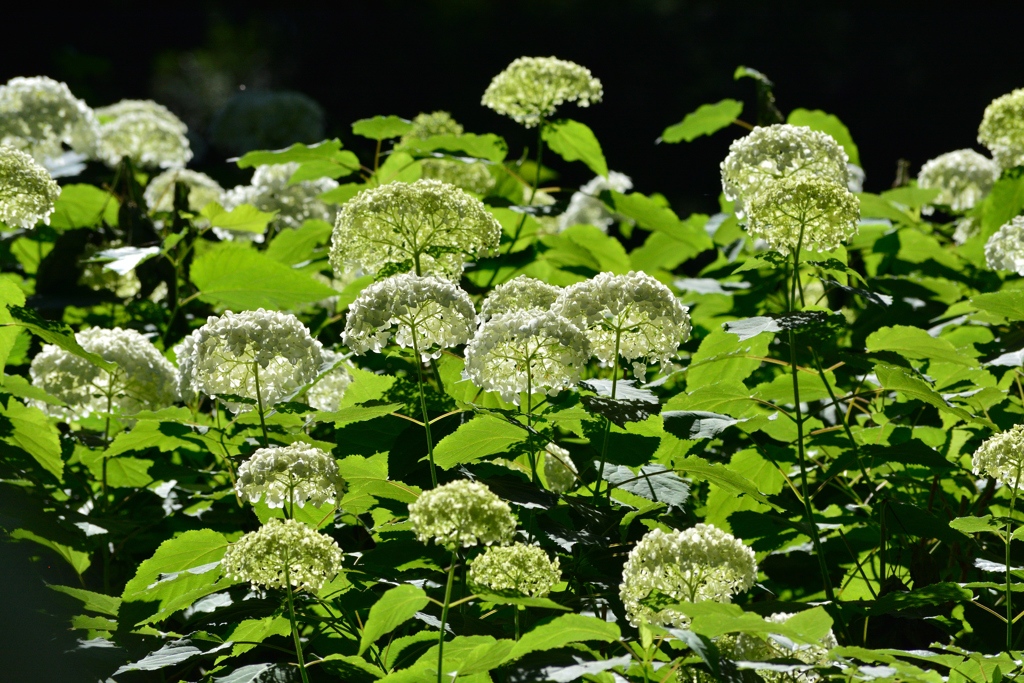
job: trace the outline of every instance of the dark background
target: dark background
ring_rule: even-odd
[[[478,104],[489,79],[521,55],[552,55],[586,65],[604,83],[605,101],[584,110],[565,104],[559,114],[586,122],[599,137],[611,168],[632,175],[637,191],[664,193],[680,213],[715,210],[719,189],[717,167],[732,139],[745,132],[737,127],[691,143],[654,145],[661,131],[704,103],[731,97],[747,103],[743,118],[753,121],[754,81],[731,77],[741,63],[762,71],[775,81],[777,104],[784,113],[801,106],[838,115],[851,130],[867,174],[866,190],[879,191],[892,185],[900,157],[909,160],[914,174],[924,161],[946,151],[973,146],[984,107],[994,98],[1024,85],[1024,3],[958,3],[956,12],[935,3],[864,4],[662,0],[424,1],[418,2],[344,2],[335,10],[260,9],[219,2],[196,9],[160,3],[158,10],[139,11],[136,4],[82,5],[78,11],[15,16],[0,47],[0,83],[12,76],[45,74],[65,82],[93,107],[125,98],[153,98],[168,105],[188,122],[195,136],[196,166],[230,185],[248,178],[223,161],[230,152],[204,143],[214,111],[238,91],[294,90],[312,97],[325,109],[325,133],[365,156],[373,152],[367,141],[350,135],[350,122],[381,113],[410,118],[422,110],[447,109],[472,132],[496,132],[506,137],[513,157],[533,143],[534,134]],[[577,186],[591,177],[582,164],[563,165],[562,186]]]

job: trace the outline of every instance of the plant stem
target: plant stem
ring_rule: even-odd
[[[264,448],[269,448],[269,441],[268,434],[264,418],[264,409],[260,390],[258,369],[259,363],[254,360],[253,362],[255,386],[256,389],[258,409],[264,444]]]
[[[300,638],[295,614],[292,588],[290,582],[290,557],[285,557],[285,587],[289,611],[289,616],[299,669],[303,683],[308,683],[308,677],[305,668]]]
[[[542,166],[543,147],[544,147],[542,134],[545,122],[542,118],[537,127],[538,132],[537,139],[537,146],[536,169],[535,176],[528,202],[528,206],[532,206],[539,183]],[[509,254],[517,241],[524,226],[527,214],[524,212],[518,224],[512,240],[506,253]]]
[[[443,605],[441,620],[439,641],[438,664],[437,677],[438,683],[442,683],[443,669],[443,652],[445,633],[445,629],[449,607],[455,567],[457,562],[457,551],[452,552],[451,564],[449,568],[445,597]]]
[[[422,361],[418,347],[418,339],[415,326],[410,324],[413,338],[414,365],[416,365],[419,380],[418,385],[420,401],[428,448],[429,461],[432,484],[435,489],[438,485],[434,460],[432,438],[424,390],[424,378],[422,370]]]
[[[1012,520],[1017,492],[1021,477],[1020,467],[1012,491],[1006,527],[1005,568],[1006,622],[1006,636],[1007,652],[1012,649],[1013,642],[1012,638],[1013,622],[1011,579],[1010,567],[1011,559],[1012,524]]]
[[[605,427],[602,445],[601,458],[601,463],[598,474],[598,478],[594,488],[595,495],[598,491],[602,480],[606,462],[608,441],[610,436],[611,422],[607,416],[605,419]],[[617,328],[616,333],[615,353],[613,359],[613,373],[611,398],[616,399],[617,386],[619,367],[619,355],[621,336],[621,328]],[[610,500],[612,485],[610,481],[607,488],[607,495]]]
[[[815,366],[822,381],[830,397],[832,404],[848,438],[850,441],[855,453],[861,473],[864,478],[865,482],[869,481],[868,473],[864,467],[861,457],[859,447],[846,420],[845,414],[842,410],[836,397],[824,374],[824,370],[816,351],[813,347],[808,347],[811,351]]]
[[[514,613],[515,640],[519,642],[520,636],[520,624],[519,605],[513,605]]]
[[[526,364],[527,376],[527,426],[532,428],[532,374],[529,357]],[[537,465],[538,455],[531,446],[530,449],[531,482],[537,484]],[[532,439],[532,431],[528,430],[527,443],[529,448]]]

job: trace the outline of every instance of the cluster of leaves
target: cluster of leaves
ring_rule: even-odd
[[[803,313],[783,316],[787,272],[778,253],[758,252],[725,202],[719,215],[678,217],[658,194],[603,192],[599,199],[619,223],[608,233],[587,225],[549,229],[567,196],[548,206],[525,206],[533,178],[550,178],[553,170],[507,158],[508,144],[496,135],[446,135],[386,144],[410,132],[411,123],[392,115],[355,122],[352,132],[376,142],[362,161],[337,140],[245,155],[238,166],[298,162],[292,182],[325,177],[352,179],[320,197],[340,205],[368,186],[420,178],[423,159],[471,159],[486,163],[496,182],[484,201],[504,228],[500,255],[468,267],[463,284],[475,296],[521,273],[563,286],[603,272],[646,271],[674,289],[691,308],[693,334],[678,363],[645,387],[622,383],[611,398],[612,368],[592,366],[578,390],[534,399],[530,425],[517,408],[462,381],[463,359],[453,352],[439,358],[425,386],[441,480],[476,478],[511,505],[529,539],[560,558],[564,580],[547,599],[474,593],[465,578],[465,554],[455,583],[444,669],[472,681],[670,680],[682,666],[730,681],[754,681],[759,674],[720,655],[713,639],[726,634],[776,635],[813,644],[833,628],[841,645],[817,675],[845,680],[994,681],[1020,673],[1020,652],[1003,650],[1006,563],[1015,564],[999,534],[1008,514],[1009,490],[972,475],[970,457],[982,440],[1019,422],[1024,410],[1024,298],[1018,281],[988,270],[981,247],[998,227],[1024,210],[1024,168],[1007,170],[974,212],[982,231],[963,245],[954,244],[952,215],[921,213],[936,194],[911,186],[860,196],[863,224],[853,242],[829,255],[804,253]],[[210,313],[261,307],[295,312],[327,347],[338,343],[347,306],[373,277],[358,278],[338,291],[323,283],[331,225],[316,221],[268,236],[267,242],[217,241],[208,227],[263,233],[273,216],[247,206],[190,213],[181,187],[172,215],[156,215],[144,205],[138,172],[124,164],[114,177],[65,185],[50,227],[5,232],[1,242],[0,362],[7,368],[0,391],[0,504],[8,540],[33,544],[41,561],[63,560],[68,570],[47,576],[74,608],[69,624],[80,638],[74,657],[115,680],[257,681],[295,676],[290,624],[281,593],[255,591],[222,575],[218,564],[228,544],[282,510],[239,504],[232,489],[238,465],[260,445],[260,418],[252,411],[234,418],[214,401],[138,414],[129,421],[102,414],[59,426],[35,405],[60,402],[27,382],[27,365],[42,341],[103,364],[75,343],[71,327],[116,325],[147,331],[165,353]],[[345,570],[317,594],[296,593],[296,608],[311,680],[433,681],[446,552],[417,541],[406,520],[408,506],[430,483],[412,354],[395,352],[363,358],[336,412],[316,411],[298,395],[266,415],[270,440],[281,445],[302,439],[334,454],[349,489],[336,506],[296,508],[296,518],[335,538],[345,553]],[[686,604],[690,628],[670,631],[629,626],[618,594],[622,565],[633,544],[652,528],[685,528],[700,520],[728,530],[756,551],[760,584],[731,604]],[[129,301],[78,285],[86,245],[116,240],[128,245],[107,268],[136,274],[142,287]],[[581,161],[599,175],[609,170],[596,137],[585,124],[565,119],[543,123],[541,139],[566,162]],[[531,461],[549,440],[568,448],[579,470],[579,487],[556,496],[531,480]],[[663,135],[664,142],[687,140],[728,127],[743,111],[739,101],[703,106]],[[829,132],[859,161],[851,135],[835,116],[796,109],[787,121]],[[817,534],[809,529],[799,482],[798,437],[807,451],[810,503]],[[758,82],[760,124],[777,116],[767,79],[747,69]],[[793,660],[760,665],[765,678],[793,671]],[[801,613],[785,628],[762,618],[781,611]]]

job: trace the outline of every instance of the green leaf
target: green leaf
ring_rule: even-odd
[[[333,229],[328,222],[317,220],[308,220],[297,230],[284,230],[276,235],[265,252],[268,257],[285,265],[292,266],[317,258],[316,248],[330,239]],[[325,254],[321,253],[319,257],[323,258]]]
[[[425,152],[432,152],[438,150],[449,152],[462,152],[472,157],[483,159],[498,163],[506,158],[508,151],[507,144],[503,138],[494,134],[475,135],[469,132],[458,136],[448,135],[435,135],[424,139],[414,138],[403,143],[402,147],[408,151]]]
[[[787,118],[787,123],[798,126],[804,126],[816,131],[824,132],[834,138],[845,150],[851,163],[860,166],[859,151],[853,140],[848,128],[835,116],[819,110],[810,110],[799,108],[792,111]]]
[[[874,366],[876,376],[883,387],[891,391],[895,391],[903,394],[909,398],[918,400],[935,407],[941,411],[949,413],[967,422],[973,422],[994,429],[999,429],[987,419],[974,416],[962,408],[951,405],[936,392],[922,379],[913,375],[909,371],[897,366],[880,363]]]
[[[703,338],[697,352],[691,357],[687,374],[687,387],[693,389],[726,382],[740,383],[761,366],[762,361],[758,359],[767,356],[768,347],[774,336],[770,334],[759,335],[743,340],[721,329],[714,329]],[[723,411],[735,415],[739,413]]]
[[[586,250],[597,263],[599,272],[611,272],[617,274],[626,274],[630,269],[630,259],[620,241],[591,225],[577,224],[569,227],[557,235],[563,239],[570,242]]]
[[[934,362],[942,362],[971,367],[977,367],[978,363],[976,359],[961,355],[950,342],[945,339],[933,337],[921,328],[897,325],[890,327],[882,327],[868,336],[865,343],[869,352],[891,351],[911,360],[928,360]]]
[[[11,538],[17,540],[29,540],[54,551],[71,566],[80,577],[92,565],[89,553],[76,550],[70,547],[45,538],[25,529],[16,529],[9,534]]]
[[[315,418],[319,422],[331,422],[340,427],[352,423],[365,421],[392,414],[402,408],[403,404],[393,403],[384,405],[370,406],[351,406],[342,408],[335,412],[317,412]]]
[[[682,121],[665,129],[657,142],[677,143],[683,140],[689,142],[703,135],[710,135],[730,125],[741,113],[744,107],[741,102],[731,99],[724,99],[714,104],[706,104],[701,106],[696,110],[686,115]]]
[[[569,162],[580,160],[598,175],[608,176],[608,167],[599,143],[591,129],[584,124],[570,119],[560,119],[543,123],[542,135],[543,139],[553,151]]]
[[[338,204],[344,204],[360,192],[369,186],[361,183],[346,183],[326,192],[320,193],[317,197],[321,200],[327,203]]]
[[[357,368],[349,368],[352,379],[339,403],[339,410],[354,405],[382,399],[386,392],[394,385],[396,378],[386,374],[376,374],[370,371]]]
[[[912,209],[916,209],[929,204],[933,202],[942,191],[937,188],[922,188],[914,186],[905,186],[882,192],[880,196],[887,201],[907,207]]]
[[[296,143],[286,149],[271,151],[256,151],[248,152],[240,158],[233,159],[241,169],[255,166],[296,162],[300,166],[289,179],[288,186],[302,181],[324,177],[336,178],[356,172],[360,167],[358,159],[353,152],[341,150],[342,144],[337,138],[310,145]]]
[[[107,469],[107,486],[114,488],[142,488],[155,480],[149,474],[149,468],[155,463],[151,460],[127,457],[108,458]]]
[[[85,610],[116,618],[121,602],[120,598],[79,588],[55,585],[48,585],[50,589],[70,596],[82,602]]]
[[[721,465],[713,464],[697,456],[689,456],[675,462],[675,469],[687,475],[710,482],[731,491],[748,495],[759,502],[776,507],[756,488],[755,484],[741,475]]]
[[[815,644],[826,636],[833,623],[831,618],[823,608],[817,607],[792,617],[782,624],[765,620],[757,614],[746,612],[737,605],[709,602],[673,604],[673,609],[692,617],[690,628],[695,632],[710,638],[733,632],[749,633],[778,634],[803,643]]]
[[[60,230],[83,227],[96,227],[105,221],[108,225],[117,226],[118,221],[119,201],[109,192],[88,184],[71,184],[63,186],[50,219],[50,227]]]
[[[413,127],[411,122],[393,115],[387,116],[378,115],[372,118],[358,120],[352,124],[352,132],[357,135],[379,141],[404,135],[412,131]]]
[[[403,584],[391,589],[384,593],[381,597],[371,608],[363,629],[358,654],[362,654],[369,646],[379,638],[389,633],[427,606],[429,600],[425,592],[421,589],[411,585]]]
[[[490,636],[458,636],[445,643],[444,652],[443,669],[449,678],[456,672],[458,678],[464,677],[468,680],[475,674],[482,674],[501,665],[507,658],[514,645],[513,640],[497,640]],[[426,651],[421,657],[419,661],[435,667],[438,659],[438,646],[436,645]],[[432,678],[436,679],[436,673]]]
[[[870,615],[887,614],[904,610],[915,610],[925,607],[944,605],[951,602],[969,602],[974,598],[971,591],[954,583],[947,582],[927,585],[910,591],[895,591],[887,593],[874,602],[869,611]]]
[[[1018,168],[1006,170],[993,186],[990,192],[981,205],[982,218],[980,236],[986,239],[1003,225],[1019,214],[1024,210],[1024,168]]]
[[[483,602],[504,605],[514,605],[557,610],[564,611],[570,611],[570,608],[565,607],[547,598],[526,597],[519,594],[508,594],[484,592],[476,592],[477,598]]]
[[[336,291],[304,274],[280,263],[257,251],[246,242],[221,242],[206,249],[194,260],[190,273],[191,280],[200,292],[200,300],[238,310],[249,310],[261,307],[274,310],[293,309],[307,303],[337,295]]]
[[[10,277],[0,277],[0,372],[2,372],[15,342],[15,338],[23,331],[19,327],[12,325],[15,321],[7,307],[9,305],[23,307],[25,303],[25,294]]]
[[[550,650],[575,642],[598,641],[609,643],[617,641],[621,636],[619,626],[594,617],[577,614],[568,614],[559,616],[544,624],[538,626],[522,636],[504,661],[511,661],[531,652]]]
[[[163,542],[151,557],[140,564],[134,576],[127,584],[122,594],[122,604],[120,615],[134,625],[156,621],[168,616],[174,611],[188,606],[195,600],[232,584],[229,580],[217,581],[222,577],[218,565],[228,545],[227,539],[220,533],[207,529],[187,531],[176,537]]]
[[[909,225],[913,225],[918,222],[909,214],[881,196],[870,193],[862,192],[856,194],[860,202],[860,212],[862,218],[885,218],[897,223]]]
[[[525,440],[528,435],[525,429],[515,426],[504,420],[488,415],[474,418],[463,424],[453,433],[442,439],[435,447],[434,452],[435,464],[444,469],[450,469],[458,465],[474,462],[486,456],[508,451],[511,446]]]
[[[62,452],[57,430],[51,425],[50,418],[37,408],[27,406],[12,398],[7,401],[6,407],[0,404],[0,440],[12,446],[19,448],[34,458],[39,465],[49,472],[59,481],[63,482],[63,467]]]
[[[318,508],[308,501],[303,505],[296,505],[294,509],[294,519],[301,522],[314,529],[321,529],[334,522],[337,505],[326,503]],[[253,510],[261,523],[265,524],[272,518],[286,519],[287,515],[284,507],[271,508],[264,500],[253,505]]]
[[[662,206],[643,194],[635,192],[627,195],[612,191],[601,192],[601,198],[613,212],[635,220],[638,226],[648,231],[663,233],[680,244],[680,249],[676,257],[686,260],[714,247],[714,243],[704,230],[707,217],[702,214],[697,214],[683,221],[670,209]]]
[[[65,323],[43,319],[33,310],[9,304],[7,307],[14,322],[6,324],[24,327],[47,343],[53,344],[67,351],[92,363],[98,367],[109,372],[117,372],[118,366],[105,360],[96,354],[88,352],[76,341],[72,328]]]
[[[216,227],[236,231],[263,234],[266,230],[267,225],[272,221],[277,212],[263,212],[248,204],[242,204],[229,211],[225,210],[218,202],[211,202],[200,211],[200,215],[210,220],[212,227]]]
[[[997,292],[982,294],[971,297],[970,302],[976,308],[1005,317],[1009,320],[1024,321],[1024,290],[1003,290]]]

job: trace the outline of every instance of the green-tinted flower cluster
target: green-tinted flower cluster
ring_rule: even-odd
[[[81,100],[75,97],[65,83],[42,77],[14,77],[0,88],[0,144],[14,147],[26,152],[41,163],[61,157],[65,144],[79,154],[90,155],[95,148],[98,131],[98,123],[92,110]]]
[[[486,319],[498,314],[535,308],[548,309],[557,299],[563,290],[559,286],[550,285],[539,280],[522,275],[497,286],[488,293],[481,305],[481,318]]]
[[[240,498],[255,504],[263,498],[270,508],[279,508],[288,505],[303,506],[308,501],[315,507],[335,503],[344,493],[346,485],[338,470],[337,464],[331,455],[320,449],[301,442],[296,442],[287,446],[257,449],[239,468],[236,484],[236,490]]]
[[[1006,270],[1015,272],[1020,275],[1024,275],[1024,216],[1017,216],[999,228],[987,241],[984,249],[987,265],[994,270]]]
[[[222,573],[236,580],[247,581],[254,586],[266,588],[298,588],[316,592],[335,577],[341,569],[343,557],[340,547],[333,539],[293,519],[283,520],[272,518],[258,530],[246,534],[237,541],[229,545],[221,562]]]
[[[458,480],[425,492],[414,502],[409,505],[409,520],[418,539],[424,543],[433,542],[452,551],[477,545],[505,544],[511,540],[517,525],[509,506],[479,481]]]
[[[61,190],[45,168],[41,166],[28,154],[7,146],[0,146],[0,221],[9,227],[30,229],[40,222],[48,224]]]
[[[348,386],[352,382],[352,377],[342,361],[342,354],[329,350],[322,350],[323,367],[333,367],[317,379],[316,383],[306,391],[306,402],[318,410],[329,412],[337,411]]]
[[[986,196],[1002,171],[997,163],[970,149],[961,149],[941,155],[926,162],[918,175],[918,186],[922,188],[934,188],[941,191],[933,203],[950,207],[954,211],[965,211],[973,207]],[[931,207],[923,207],[922,213],[931,213]]]
[[[147,205],[151,211],[162,212],[169,212],[173,210],[174,194],[174,184],[181,184],[187,186],[189,190],[188,197],[189,211],[199,212],[209,203],[219,201],[224,192],[219,183],[204,173],[181,168],[173,168],[156,175],[147,185],[144,195]]]
[[[978,142],[988,148],[996,162],[1004,169],[1024,164],[1024,88],[1020,88],[993,100],[985,109],[978,133]]]
[[[1024,429],[1024,425],[1016,425],[1009,430],[995,435],[985,440],[973,455],[972,464],[973,472],[979,476],[992,477],[1003,484],[1016,489],[1024,488]]]
[[[95,113],[100,122],[97,157],[110,167],[114,167],[124,158],[129,158],[133,164],[145,168],[180,168],[185,166],[193,155],[186,133],[188,127],[164,106],[150,100],[123,100],[115,104],[97,109]]]
[[[795,669],[788,671],[761,669],[758,673],[768,683],[814,683],[821,680],[821,676],[809,667],[829,663],[828,651],[839,645],[831,629],[830,630],[817,644],[800,644],[770,636],[764,639],[754,635],[744,633],[737,636],[733,658],[741,660],[759,662],[780,659],[794,659],[809,666],[806,669]],[[775,613],[765,619],[771,623],[784,624],[795,614],[789,613]]]
[[[544,454],[544,475],[549,489],[556,493],[565,493],[572,489],[577,483],[577,470],[568,450],[553,443],[547,443]]]
[[[602,84],[588,69],[576,63],[551,57],[522,57],[515,60],[503,71],[494,78],[483,95],[482,104],[503,115],[508,116],[528,128],[538,125],[542,120],[551,116],[563,102],[576,102],[581,108],[602,100],[603,92]]]
[[[317,197],[339,186],[332,178],[321,178],[289,184],[292,176],[299,167],[297,161],[283,164],[262,165],[257,167],[249,185],[236,186],[223,194],[221,201],[224,208],[230,210],[245,203],[265,212],[277,212],[271,224],[273,229],[299,229],[308,220],[334,221],[335,209]],[[264,235],[243,231],[233,231],[215,228],[215,233],[222,239],[244,239],[262,243]]]
[[[515,543],[509,546],[493,546],[475,558],[470,565],[468,578],[471,585],[493,592],[511,592],[527,597],[545,597],[562,578],[558,559],[550,560],[544,550],[536,546]]]
[[[860,217],[860,200],[843,186],[822,177],[793,177],[767,184],[749,203],[747,229],[750,234],[765,240],[771,247],[786,255],[799,248],[811,251],[832,251],[858,232],[858,224]]]

